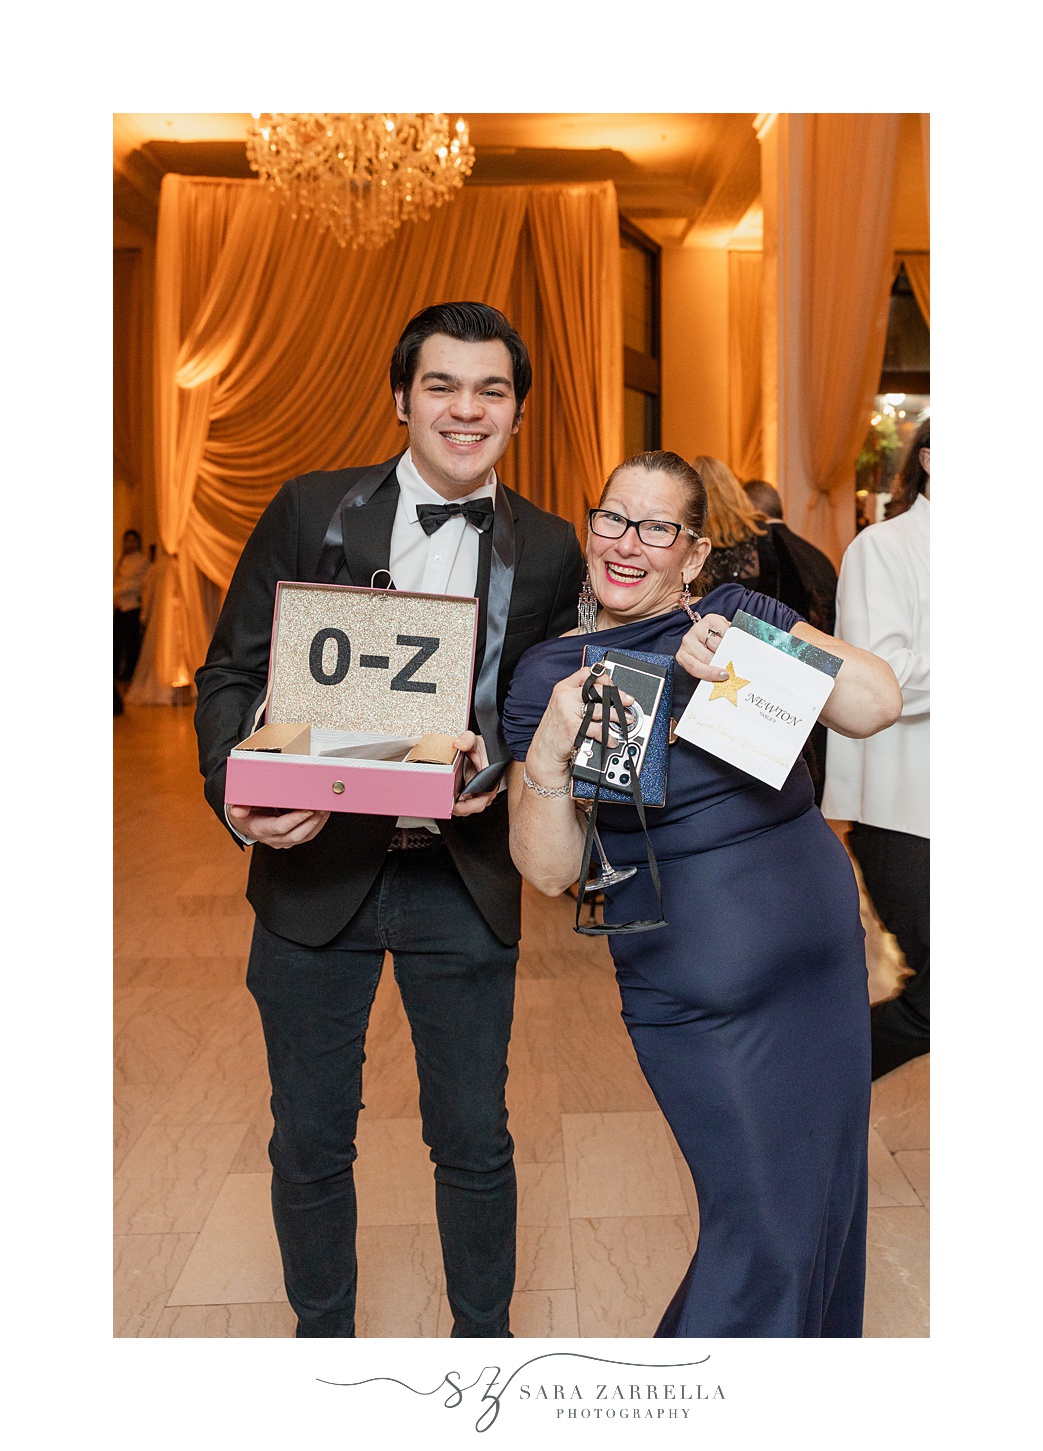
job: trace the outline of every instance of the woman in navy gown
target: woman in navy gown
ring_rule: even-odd
[[[645,812],[660,874],[667,928],[609,937],[626,1023],[641,1066],[693,1174],[701,1212],[698,1250],[656,1333],[661,1336],[768,1337],[861,1336],[864,1291],[870,1053],[867,975],[856,883],[845,850],[814,805],[812,783],[802,757],[778,791],[681,739],[668,749],[667,804]],[[711,545],[702,535],[707,501],[698,474],[676,454],[655,452],[628,460],[610,476],[598,510],[591,511],[586,558],[594,595],[580,631],[530,648],[514,675],[503,722],[514,760],[510,780],[512,853],[525,878],[546,894],[561,894],[579,875],[587,817],[569,795],[570,753],[583,716],[581,656],[593,623],[598,645],[676,656],[671,714],[678,719],[699,680],[726,678],[709,660],[727,625],[740,608],[844,658],[822,718],[834,731],[867,736],[897,719],[902,699],[891,669],[875,656],[817,632],[789,607],[730,582],[715,588],[692,609],[689,595]],[[601,804],[598,830],[613,867],[635,866],[637,875],[605,890],[605,923],[652,919],[659,916],[637,813],[633,806]]]

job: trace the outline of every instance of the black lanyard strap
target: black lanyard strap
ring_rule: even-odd
[[[581,925],[580,918],[583,890],[589,872],[604,768],[608,757],[607,733],[614,717],[624,750],[628,740],[628,722],[618,687],[605,672],[603,662],[596,662],[583,685],[582,696],[585,703],[584,715],[574,742],[574,750],[578,750],[586,738],[596,712],[601,706],[602,738],[601,766],[588,818],[579,878],[575,931],[583,935],[609,935],[643,932],[666,926],[659,872],[648,832],[639,773],[636,769],[631,772],[634,803],[645,839],[651,880],[655,890],[660,914],[658,919],[642,919],[618,925]]]

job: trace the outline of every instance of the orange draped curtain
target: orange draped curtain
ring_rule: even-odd
[[[614,205],[606,206],[603,185],[529,187],[526,220],[521,230],[507,311],[529,346],[534,361],[534,381],[527,408],[527,420],[500,468],[505,482],[546,509],[572,521],[583,538],[587,508],[596,503],[608,474],[623,459],[623,358],[618,216]]]
[[[131,527],[142,529],[140,488],[142,481],[142,442],[141,365],[143,303],[141,256],[138,249],[119,249],[113,251],[113,456],[114,545],[118,556],[124,530]]]
[[[804,519],[791,521],[798,530],[837,561],[851,533],[838,525],[837,506],[848,507],[856,459],[879,381],[885,347],[890,287],[893,279],[892,218],[899,115],[878,114],[810,114],[805,117],[802,193],[800,387],[801,434],[806,476],[810,487]]]
[[[763,257],[760,251],[731,250],[728,254],[728,315],[729,465],[741,482],[763,475],[762,294]]]
[[[115,249],[113,253],[113,313],[115,346],[113,350],[113,478],[132,487],[141,482],[141,427],[140,388],[142,305],[140,252],[135,249]]]
[[[900,264],[904,264],[916,301],[926,323],[930,328],[930,254],[926,252],[900,252],[895,254],[894,263],[894,272],[896,276]]]
[[[156,490],[161,543],[176,565],[162,573],[149,623],[149,679],[135,680],[130,698],[165,703],[178,699],[205,655],[219,602],[247,536],[280,483],[300,472],[380,461],[405,444],[391,401],[386,371],[394,345],[407,318],[429,303],[456,298],[485,301],[509,313],[530,346],[537,378],[521,433],[502,464],[506,483],[578,524],[622,453],[622,322],[616,197],[613,185],[466,188],[428,221],[404,226],[388,246],[373,252],[343,250],[254,182],[167,176],[162,183],[156,265],[155,330]]]

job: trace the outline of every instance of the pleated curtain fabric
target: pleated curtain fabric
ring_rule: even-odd
[[[609,472],[622,460],[622,416],[623,372],[621,286],[618,219],[614,206],[606,206],[607,189],[580,187],[532,187],[527,208],[534,255],[537,293],[541,301],[550,362],[561,390],[562,412],[560,424],[575,443],[580,459],[579,478],[588,484],[578,511],[572,506],[568,511],[578,523],[589,503],[594,502]]]
[[[838,507],[849,500],[854,464],[865,432],[883,361],[894,260],[892,237],[895,169],[900,117],[895,114],[810,114],[805,117],[801,226],[801,283],[802,309],[800,398],[802,447],[810,493],[803,516],[790,519],[791,525],[838,562],[854,530],[853,520],[838,517]]]
[[[741,482],[763,476],[762,289],[763,259],[761,251],[730,250],[728,256],[728,309],[729,465]]]
[[[537,381],[523,428],[502,469],[507,483],[579,524],[622,450],[622,335],[617,204],[612,183],[563,187],[472,187],[423,222],[404,225],[391,243],[375,252],[344,250],[255,182],[169,176],[162,181],[156,262],[155,331],[156,491],[161,541],[177,567],[164,572],[148,626],[158,637],[142,655],[156,663],[155,681],[134,693],[165,703],[190,681],[207,650],[217,605],[252,527],[281,482],[300,472],[373,462],[392,455],[405,441],[390,399],[387,369],[394,345],[408,317],[430,303],[456,299],[484,301],[509,313],[530,347]],[[516,307],[523,277],[535,289],[521,315]],[[564,454],[565,469],[550,483],[543,466]]]
[[[141,482],[142,442],[140,384],[141,311],[142,301],[141,255],[138,249],[115,249],[113,255],[113,333],[119,344],[113,348],[113,479],[133,488]]]

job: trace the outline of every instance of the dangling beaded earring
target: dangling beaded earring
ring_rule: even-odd
[[[591,583],[588,570],[585,574],[577,604],[577,621],[579,633],[596,633],[599,604]]]
[[[698,623],[702,616],[691,608],[691,598],[689,581],[683,579],[683,586],[680,598],[680,608],[686,612],[693,623]]]

